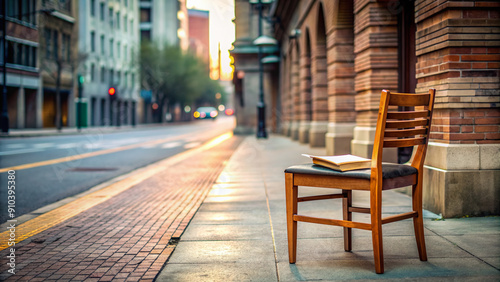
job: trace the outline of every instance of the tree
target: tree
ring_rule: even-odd
[[[157,44],[148,42],[141,45],[140,60],[139,64],[141,77],[141,84],[143,88],[151,91],[161,113],[170,108],[176,104],[187,105],[191,105],[201,97],[210,93],[214,96],[220,90],[209,77],[206,66],[201,59],[190,53],[182,50],[176,46],[166,46],[159,48]],[[161,122],[162,114],[156,122]]]

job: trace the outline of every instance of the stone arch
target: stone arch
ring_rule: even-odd
[[[328,117],[327,88],[328,88],[327,73],[327,37],[325,21],[325,15],[323,3],[319,2],[317,10],[317,15],[315,24],[316,28],[315,39],[311,45],[311,53],[312,57],[311,64],[311,71],[312,77],[311,81],[312,99],[312,119],[309,137],[309,142],[311,147],[321,147],[325,146],[325,136],[327,131]]]
[[[299,127],[299,141],[302,143],[309,143],[309,134],[313,111],[312,107],[311,78],[312,80],[311,69],[311,44],[309,28],[305,28],[304,37],[302,41],[303,48],[302,49],[303,51],[301,55],[300,62],[300,103],[300,107],[301,119]]]
[[[299,65],[300,55],[300,46],[296,40],[291,42],[291,50],[290,73],[291,71],[290,78],[291,103],[292,105],[291,110],[293,114],[293,118],[291,128],[291,136],[293,140],[298,140],[299,136],[300,110],[300,84],[299,73],[300,69]]]

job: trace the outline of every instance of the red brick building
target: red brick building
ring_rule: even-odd
[[[204,59],[208,65],[210,61],[209,46],[209,11],[193,9],[188,9],[189,41],[189,49],[191,50],[200,57]]]
[[[447,217],[477,215],[500,214],[500,47],[500,1],[417,0],[413,1],[381,0],[278,0],[273,3],[269,18],[273,24],[275,37],[280,43],[279,89],[272,105],[275,120],[268,123],[277,125],[272,129],[311,146],[324,146],[327,154],[354,154],[366,157],[371,157],[380,94],[382,89],[400,92],[415,93],[427,92],[429,88],[437,88],[437,96],[432,131],[426,162],[424,194],[424,208]],[[411,151],[401,150],[387,154],[387,160],[403,162],[409,158]]]

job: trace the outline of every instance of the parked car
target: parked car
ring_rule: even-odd
[[[194,118],[197,119],[214,119],[218,116],[218,112],[216,108],[212,107],[200,107],[196,109],[196,110],[193,114]]]

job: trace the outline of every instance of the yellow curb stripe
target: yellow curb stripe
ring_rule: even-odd
[[[75,200],[65,205],[48,212],[26,222],[20,225],[15,227],[15,240],[13,240],[16,244],[30,237],[46,230],[91,208],[103,202],[143,181],[157,173],[199,152],[204,151],[216,146],[229,139],[233,136],[232,132],[228,132],[217,137],[211,140],[199,147],[188,150],[139,170],[131,173],[132,175],[110,185],[104,188]],[[0,233],[0,251],[9,247],[10,230]]]
[[[127,150],[148,145],[154,145],[170,141],[184,138],[193,135],[191,134],[183,134],[185,135],[176,136],[163,139],[159,140],[153,140],[148,142],[133,144],[125,146],[92,152],[76,155],[69,156],[60,158],[33,163],[14,166],[0,169],[0,173],[6,172],[10,170],[20,170],[49,165],[78,160],[91,157]]]

